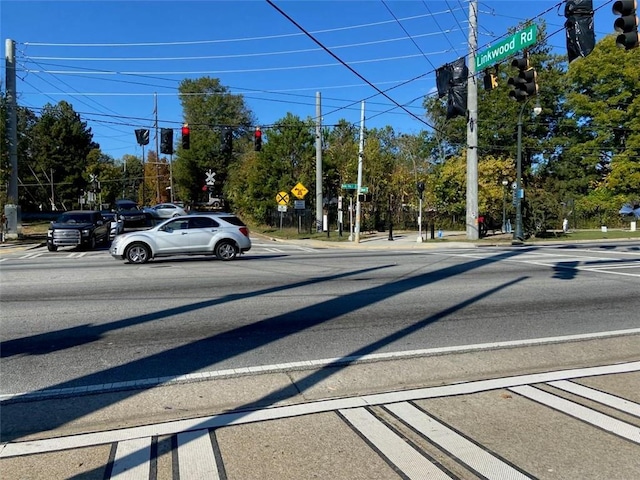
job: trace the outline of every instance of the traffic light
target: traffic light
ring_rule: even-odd
[[[262,145],[262,133],[260,127],[256,127],[254,137],[254,150],[258,152],[261,151]]]
[[[419,194],[419,198],[422,200],[425,187],[425,186],[424,182],[420,181],[422,182],[417,182],[417,190]]]
[[[182,148],[186,150],[190,148],[190,129],[188,125],[189,124],[184,124],[181,131],[182,135]]]
[[[509,78],[508,85],[513,87],[509,94],[510,97],[515,99],[519,102],[523,102],[529,97],[536,95],[538,93],[537,76],[535,69],[531,68],[527,57],[514,59],[512,62],[512,66],[517,67],[519,71],[517,76]]]
[[[231,154],[232,152],[233,136],[233,131],[231,127],[226,127],[223,134],[223,140],[222,151],[225,153]]]
[[[162,128],[161,133],[160,152],[163,154],[169,154],[169,155],[173,154],[173,129],[167,128]]]
[[[484,74],[483,80],[484,88],[486,91],[490,91],[498,87],[497,76],[495,73],[491,72],[487,69]]]
[[[616,45],[627,50],[640,46],[640,36],[638,32],[638,18],[636,13],[637,5],[637,0],[618,0],[613,3],[612,10],[613,14],[621,16],[614,21],[614,30],[620,33],[616,39]]]

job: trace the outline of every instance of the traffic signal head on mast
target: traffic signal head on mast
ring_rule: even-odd
[[[537,95],[538,91],[537,76],[535,69],[531,68],[527,57],[523,57],[512,60],[512,66],[517,67],[519,71],[517,76],[509,78],[508,84],[513,87],[509,94],[510,97],[515,99],[519,102],[523,102],[529,97]]]
[[[233,131],[231,127],[227,127],[224,129],[223,136],[223,140],[222,151],[225,153],[231,154],[232,153],[233,145]]]
[[[619,33],[616,39],[616,45],[627,50],[640,46],[640,35],[638,31],[638,27],[639,21],[636,13],[638,5],[637,0],[618,0],[613,3],[612,12],[620,17],[615,20],[614,25],[614,30]]]
[[[160,145],[160,152],[163,154],[169,154],[169,155],[173,154],[173,129],[169,128],[162,128],[160,138],[161,138]]]
[[[262,145],[262,133],[260,127],[256,127],[254,135],[254,150],[258,152],[261,151]]]
[[[181,131],[182,133],[182,148],[186,150],[190,148],[190,129],[188,125],[189,124],[184,124]]]

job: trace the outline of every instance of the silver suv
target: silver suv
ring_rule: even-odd
[[[150,229],[126,233],[116,236],[111,245],[110,254],[115,258],[135,264],[143,264],[153,258],[180,255],[215,255],[218,259],[227,261],[234,259],[240,254],[250,250],[251,244],[248,227],[236,215],[227,213],[200,213],[169,219]]]

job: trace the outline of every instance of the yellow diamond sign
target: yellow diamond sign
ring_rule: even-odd
[[[287,205],[289,201],[289,196],[286,192],[282,191],[276,195],[276,200],[279,205]]]
[[[307,188],[302,184],[300,182],[290,191],[299,199],[303,199],[308,192]]]

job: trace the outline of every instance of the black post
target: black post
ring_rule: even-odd
[[[388,212],[389,222],[389,232],[388,241],[393,241],[393,233],[392,212],[392,201],[393,195],[389,193],[389,208]]]

